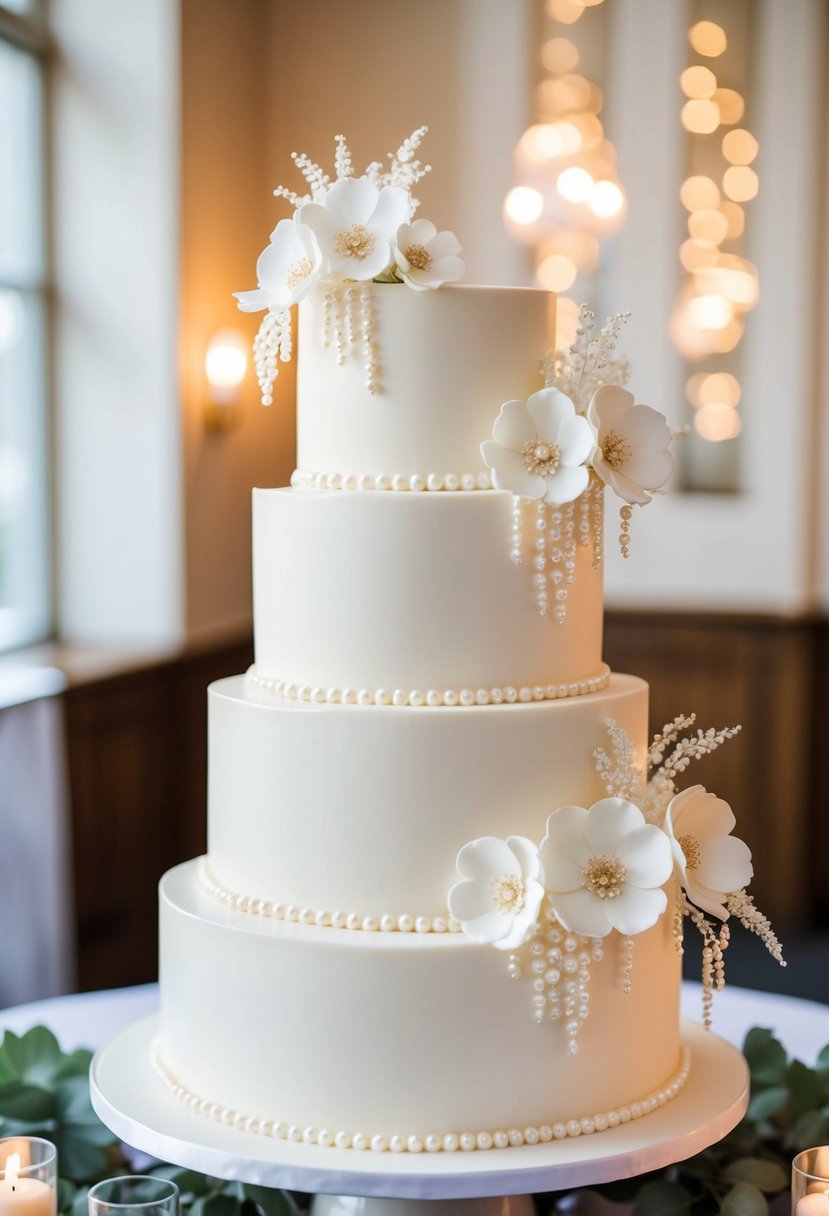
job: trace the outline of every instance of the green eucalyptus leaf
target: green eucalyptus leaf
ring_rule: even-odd
[[[59,1045],[53,1033],[43,1026],[36,1026],[21,1037],[7,1033],[4,1039],[3,1052],[7,1065],[13,1068],[17,1077],[33,1085],[48,1087],[53,1083],[56,1072],[60,1065],[62,1057]]]
[[[816,1069],[823,1077],[829,1080],[829,1042],[818,1052],[816,1063]]]
[[[245,1184],[244,1189],[245,1197],[256,1205],[267,1216],[294,1216],[298,1209],[293,1197],[287,1192],[253,1185]]]
[[[789,1089],[785,1086],[776,1086],[761,1090],[752,1097],[748,1109],[747,1115],[748,1119],[760,1122],[770,1119],[785,1109],[789,1101]]]
[[[64,1178],[59,1178],[57,1185],[57,1203],[58,1211],[62,1213],[71,1211],[76,1195],[77,1189],[74,1184]]]
[[[768,1216],[768,1204],[764,1194],[756,1187],[746,1182],[738,1182],[726,1195],[720,1207],[721,1216]]]
[[[87,1079],[93,1056],[93,1052],[87,1049],[79,1049],[67,1055],[63,1055],[55,1073],[56,1082],[72,1076],[78,1076]]]
[[[829,1119],[825,1112],[813,1110],[801,1114],[795,1121],[791,1129],[790,1138],[792,1146],[799,1151],[817,1145],[826,1144],[829,1139]]]
[[[105,1148],[117,1143],[117,1138],[99,1119],[91,1103],[88,1078],[73,1076],[61,1082],[55,1091],[55,1103],[57,1116],[61,1124],[90,1145]]]
[[[203,1200],[202,1216],[240,1216],[242,1208],[242,1200],[231,1194],[219,1193]]]
[[[789,1186],[789,1176],[778,1163],[758,1158],[742,1157],[730,1162],[723,1172],[726,1179],[730,1181],[751,1183],[761,1191],[773,1194]]]
[[[107,1149],[90,1142],[82,1133],[68,1126],[58,1126],[50,1136],[58,1151],[59,1168],[61,1175],[76,1183],[88,1183],[100,1181],[111,1173]]]
[[[771,1029],[756,1027],[749,1030],[743,1045],[743,1051],[749,1066],[753,1085],[779,1085],[784,1078],[787,1062],[787,1055],[784,1047],[773,1035]]]
[[[186,1197],[192,1197],[191,1201],[206,1195],[210,1192],[213,1186],[212,1180],[203,1174],[177,1166],[163,1164],[154,1167],[149,1171],[153,1177],[164,1178],[174,1183],[179,1189],[183,1201],[187,1202]]]
[[[54,1114],[54,1101],[52,1096],[45,1088],[19,1080],[6,1082],[0,1089],[0,1113],[3,1117],[30,1123],[41,1123],[50,1119]]]
[[[88,1195],[89,1187],[82,1186],[78,1188],[73,1202],[71,1216],[88,1216]]]
[[[787,1067],[785,1079],[791,1095],[791,1113],[794,1118],[808,1111],[819,1109],[823,1103],[825,1096],[824,1084],[818,1073],[798,1060],[792,1060]]]
[[[686,1188],[676,1183],[665,1181],[653,1181],[647,1183],[639,1189],[633,1208],[635,1216],[667,1216],[671,1213],[681,1213],[690,1211],[692,1196]]]

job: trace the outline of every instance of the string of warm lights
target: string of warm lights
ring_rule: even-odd
[[[504,202],[505,223],[514,238],[534,248],[536,280],[541,287],[558,293],[557,344],[564,347],[572,341],[579,322],[579,303],[563,294],[573,286],[579,273],[590,273],[599,266],[599,239],[617,230],[625,219],[626,197],[617,173],[615,148],[607,138],[599,115],[603,105],[602,91],[578,69],[582,53],[572,38],[558,35],[543,42],[540,60],[545,73],[536,90],[537,121],[524,132],[517,146],[515,160],[517,183],[508,193]],[[582,18],[586,10],[597,7],[603,0],[547,0],[546,11],[551,20],[571,27]]]
[[[680,187],[680,199],[688,214],[688,236],[680,245],[679,256],[684,275],[669,325],[675,346],[690,363],[706,362],[707,370],[693,373],[686,382],[686,395],[694,410],[694,429],[703,439],[717,442],[737,437],[743,424],[738,410],[743,390],[737,376],[716,366],[735,351],[744,334],[745,316],[759,301],[758,268],[741,253],[746,220],[745,205],[757,195],[760,181],[752,164],[760,148],[753,134],[740,124],[745,112],[745,101],[739,90],[719,84],[729,64],[720,58],[728,53],[728,38],[722,26],[706,19],[692,24],[687,38],[697,59],[718,60],[717,71],[703,62],[693,62],[681,74],[679,83],[685,99],[679,116],[689,136],[689,163],[692,170]]]

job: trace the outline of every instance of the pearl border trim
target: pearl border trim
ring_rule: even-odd
[[[462,926],[453,918],[415,916],[410,914],[370,916],[364,916],[355,912],[322,911],[235,893],[218,882],[211,872],[206,858],[203,858],[199,867],[199,878],[206,892],[232,910],[302,925],[369,932],[434,933],[459,933]]]
[[[400,689],[337,689],[295,684],[259,675],[253,665],[248,670],[248,678],[257,689],[283,699],[296,700],[321,704],[368,705],[403,707],[467,707],[548,701],[586,695],[603,690],[609,683],[611,672],[607,664],[602,664],[601,673],[588,679],[565,684],[557,684],[515,687],[445,690],[430,689],[425,691]]]
[[[200,1098],[177,1081],[162,1060],[160,1044],[157,1040],[152,1051],[153,1065],[169,1091],[193,1112],[239,1130],[278,1139],[326,1148],[417,1153],[428,1152],[482,1151],[537,1144],[601,1132],[638,1119],[667,1104],[681,1091],[689,1075],[691,1063],[690,1049],[682,1046],[680,1068],[667,1085],[626,1106],[585,1117],[544,1125],[476,1132],[382,1135],[360,1131],[332,1130],[248,1116],[229,1107]]]
[[[489,472],[455,474],[451,473],[442,474],[434,473],[408,475],[404,474],[386,475],[328,473],[296,469],[290,479],[291,486],[298,489],[366,491],[421,492],[464,491],[482,491],[494,489]]]

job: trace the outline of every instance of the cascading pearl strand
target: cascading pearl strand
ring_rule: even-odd
[[[344,291],[344,306],[343,310],[344,324],[344,348],[347,355],[353,350],[355,338],[355,326],[357,307],[357,290],[354,285],[348,285]]]
[[[535,507],[534,527],[535,531],[533,565],[534,569],[533,582],[536,589],[536,604],[540,615],[547,616],[549,601],[547,589],[546,569],[547,565],[545,532],[547,528],[546,505],[543,500],[537,500]]]
[[[604,522],[603,517],[604,507],[602,483],[597,477],[593,483],[591,512],[592,516],[593,554],[593,569],[598,568],[602,562],[603,554],[603,532]]]
[[[623,505],[620,510],[620,531],[619,540],[621,553],[623,558],[627,559],[629,556],[631,540],[630,533],[630,523],[632,515],[632,509],[630,505]]]
[[[634,940],[630,937],[621,938],[620,945],[620,954],[619,959],[620,963],[621,985],[623,991],[627,994],[631,992],[632,986]]]
[[[274,311],[268,311],[263,319],[254,342],[254,362],[263,405],[268,406],[272,404],[272,386],[278,374],[277,356],[284,362],[289,361],[291,356],[291,323],[290,312],[287,308]]]
[[[564,522],[563,550],[565,574],[564,582],[565,586],[557,591],[556,596],[557,600],[556,615],[558,623],[563,623],[566,618],[566,598],[568,593],[567,588],[574,583],[575,575],[575,556],[576,552],[575,531],[575,504],[572,502],[565,505],[563,514]]]
[[[546,984],[544,976],[547,969],[545,958],[545,945],[539,929],[530,945],[530,950],[532,958],[531,969],[533,977],[532,982],[533,993],[532,1000],[534,1022],[539,1025],[544,1021],[547,999],[545,994]]]
[[[523,544],[522,525],[522,500],[517,496],[512,497],[512,520],[510,557],[514,564],[521,564],[523,560],[522,548]]]
[[[366,379],[366,387],[370,394],[375,395],[379,390],[379,370],[376,357],[374,334],[374,312],[371,287],[369,283],[363,283],[360,294],[360,322],[362,349]]]
[[[333,288],[328,287],[325,292],[323,299],[323,345],[326,349],[331,345],[333,329],[333,321],[332,319],[333,311],[336,301],[336,294]]]
[[[334,288],[333,314],[334,340],[337,362],[341,367],[345,362],[346,356],[344,301],[341,289]]]
[[[578,500],[579,519],[578,524],[578,544],[584,548],[589,547],[591,540],[591,510],[593,495],[592,479],[587,488]]]

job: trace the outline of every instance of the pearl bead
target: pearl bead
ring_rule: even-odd
[[[437,917],[432,920],[432,931],[436,933],[444,933],[447,929],[447,925],[444,919],[439,917]]]
[[[528,687],[522,687],[519,691],[518,696],[519,702],[525,703],[529,702],[533,699],[532,689]]]
[[[343,476],[342,481],[343,489],[351,491],[356,490],[358,482],[356,474],[350,473]]]
[[[375,694],[375,703],[379,705],[389,705],[392,701],[392,695],[387,689],[378,689]]]
[[[532,1145],[538,1143],[540,1139],[538,1129],[534,1127],[528,1127],[524,1129],[523,1137],[524,1135],[524,1143]]]
[[[395,474],[392,479],[392,489],[398,492],[404,491],[408,491],[409,487],[408,479],[402,474]]]
[[[415,921],[415,931],[422,934],[430,932],[431,928],[431,922],[429,918],[424,916],[418,916]]]
[[[431,472],[426,479],[428,489],[431,491],[438,491],[443,489],[443,478],[439,475]]]
[[[357,489],[361,491],[369,491],[373,489],[374,485],[374,480],[369,474],[361,474],[357,481]]]
[[[404,706],[408,704],[408,693],[404,690],[399,689],[394,692],[392,700],[395,706]]]
[[[476,691],[475,698],[476,704],[481,705],[485,705],[489,703],[490,699],[490,695],[487,689],[481,688]]]
[[[439,707],[442,703],[442,694],[437,690],[429,690],[426,695],[427,705],[431,707]]]
[[[460,487],[460,480],[456,474],[447,474],[444,479],[444,485],[446,490],[451,491],[457,491]]]
[[[480,1132],[476,1137],[476,1145],[479,1150],[484,1151],[490,1150],[493,1146],[493,1139],[492,1135],[486,1132]]]
[[[474,491],[476,487],[476,479],[474,475],[466,473],[461,476],[461,486],[464,491]]]
[[[427,1134],[424,1138],[424,1146],[427,1152],[435,1153],[441,1150],[442,1144],[441,1137],[435,1134]]]
[[[590,1118],[583,1118],[581,1121],[581,1129],[583,1134],[588,1135],[593,1134],[596,1130],[594,1121]]]
[[[352,1139],[350,1134],[346,1131],[340,1130],[335,1134],[334,1141],[336,1147],[342,1149],[347,1149],[351,1147]]]
[[[511,1128],[508,1133],[509,1142],[511,1146],[516,1147],[522,1145],[524,1141],[523,1133],[518,1128]]]
[[[411,932],[414,928],[414,918],[408,914],[401,914],[398,918],[398,929],[402,932]]]
[[[361,927],[363,931],[368,932],[378,931],[378,922],[376,918],[372,916],[367,916],[363,918]]]
[[[456,706],[458,703],[458,693],[450,689],[443,692],[443,703],[447,706]]]
[[[477,475],[476,481],[477,485],[480,490],[488,490],[491,486],[491,479],[489,474],[485,472],[482,472]]]
[[[299,1126],[294,1124],[295,1125],[289,1125],[287,1132],[287,1139],[296,1143],[302,1142],[303,1136],[303,1130]]]
[[[395,920],[390,914],[384,914],[380,919],[380,930],[383,932],[389,932],[393,930],[395,926]]]
[[[305,1144],[312,1145],[316,1144],[318,1135],[317,1130],[311,1127],[308,1127],[303,1130],[302,1139]]]
[[[424,694],[418,690],[412,690],[409,695],[409,705],[416,707],[420,707],[424,705],[425,701]]]
[[[410,1135],[407,1140],[407,1148],[410,1153],[420,1153],[423,1149],[423,1141],[421,1137],[416,1135]]]
[[[391,489],[391,479],[386,475],[378,475],[375,480],[375,488],[379,491],[387,491]]]
[[[355,1132],[352,1138],[352,1146],[355,1150],[362,1151],[368,1149],[370,1142],[369,1138],[364,1132]]]
[[[352,912],[347,915],[346,920],[346,928],[353,930],[359,929],[361,925],[361,919],[357,913]]]
[[[493,1135],[493,1143],[496,1148],[503,1149],[509,1146],[509,1138],[506,1132],[502,1130],[498,1130]]]
[[[409,480],[409,489],[413,492],[423,492],[426,488],[426,479],[419,475],[412,475]]]
[[[459,1137],[459,1142],[461,1150],[466,1152],[473,1151],[476,1145],[476,1138],[474,1134],[467,1132],[463,1132]]]
[[[374,700],[374,695],[370,690],[362,689],[357,693],[357,703],[360,705],[365,706],[373,704]]]
[[[373,1152],[382,1152],[386,1150],[388,1142],[384,1136],[379,1134],[377,1134],[371,1137],[370,1147]]]
[[[475,693],[470,689],[463,689],[460,694],[460,704],[466,706],[471,706],[475,704]]]
[[[406,1142],[403,1136],[397,1135],[392,1135],[389,1140],[389,1147],[392,1152],[397,1153],[402,1153],[406,1147]]]
[[[457,1150],[459,1145],[458,1135],[450,1133],[443,1137],[443,1150],[447,1152],[453,1152]]]
[[[557,1121],[553,1126],[553,1135],[555,1139],[563,1139],[567,1137],[567,1128],[565,1124]]]
[[[567,1132],[570,1137],[578,1137],[581,1133],[581,1121],[574,1119],[567,1121]]]

